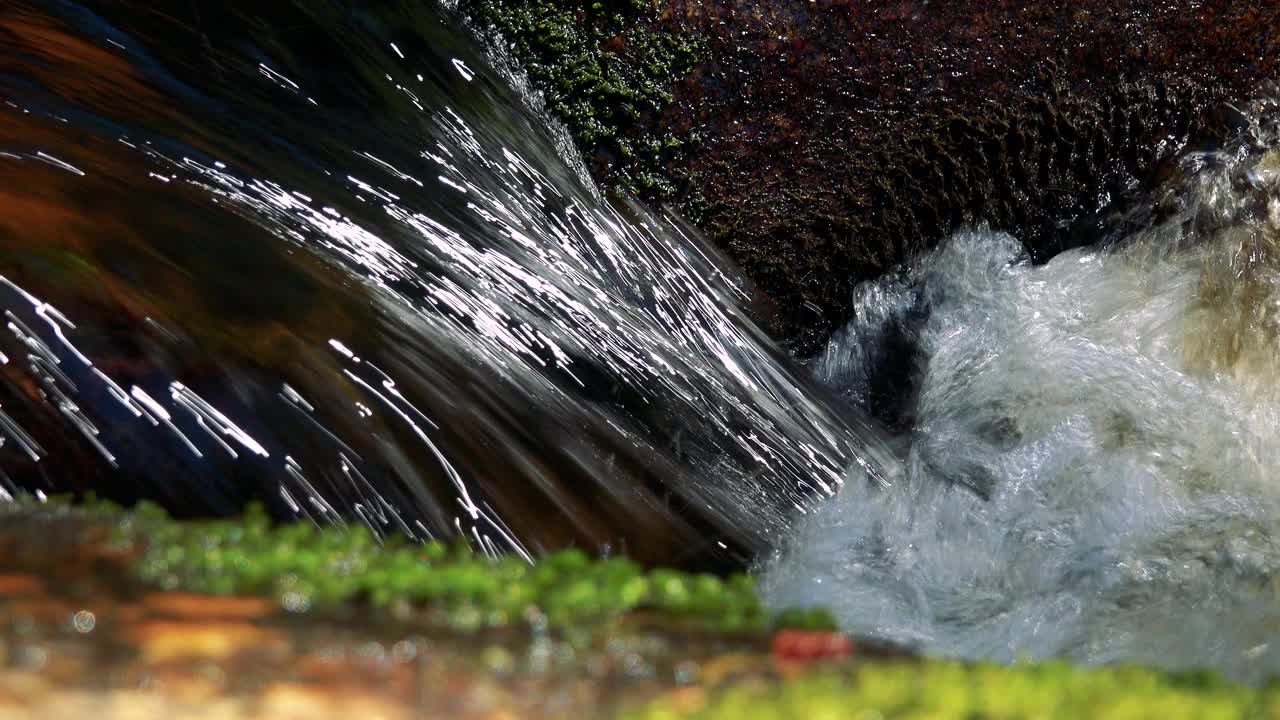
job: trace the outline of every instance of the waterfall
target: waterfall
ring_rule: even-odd
[[[1257,102],[1240,137],[1216,151],[1182,151],[1180,164],[1129,216],[1111,219],[1109,240],[1034,265],[1008,227],[970,226],[900,271],[858,288],[851,322],[807,365],[787,356],[751,321],[752,285],[675,215],[602,195],[519,79],[489,60],[451,11],[423,3],[281,2],[156,12],[148,2],[14,2],[0,12],[0,498],[85,489],[126,501],[151,497],[181,514],[228,513],[256,498],[281,516],[324,525],[363,522],[381,536],[464,537],[478,552],[526,556],[567,545],[699,569],[757,563],[765,596],[776,605],[826,604],[849,630],[942,655],[1010,661],[1025,657],[1212,667],[1251,682],[1280,671],[1278,580],[1280,425],[1280,139],[1275,103]]]
[[[819,388],[746,317],[751,290],[712,248],[678,218],[600,197],[542,116],[493,69],[447,13],[420,3],[381,15],[326,2],[165,16],[137,4],[60,3],[47,13],[21,3],[0,18],[15,72],[0,74],[0,275],[0,301],[6,314],[0,424],[5,485],[49,492],[79,487],[118,497],[155,497],[182,512],[227,512],[249,497],[266,500],[281,514],[327,523],[355,521],[418,538],[462,535],[480,551],[524,554],[571,544],[675,564],[739,563],[768,548],[796,516],[848,483],[883,482],[897,463],[872,423]]]

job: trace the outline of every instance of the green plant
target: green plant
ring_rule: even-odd
[[[89,514],[109,523],[116,548],[137,551],[133,569],[145,583],[163,589],[222,595],[256,595],[273,597],[288,610],[333,607],[347,602],[382,607],[400,604],[423,611],[461,630],[531,623],[568,627],[616,622],[630,616],[659,617],[676,626],[706,631],[762,633],[772,628],[830,626],[830,618],[815,610],[771,615],[756,594],[753,579],[743,573],[724,578],[665,569],[646,570],[624,558],[594,558],[575,548],[554,552],[531,564],[516,556],[488,557],[461,543],[412,543],[397,535],[380,540],[360,523],[322,528],[310,522],[274,524],[260,505],[250,505],[240,518],[177,521],[155,504],[143,502],[128,510],[92,498],[72,509],[66,497],[52,500],[54,507]]]
[[[462,0],[459,8],[481,26],[500,37],[545,99],[548,108],[565,124],[585,156],[597,166],[604,165],[603,177],[607,182],[648,200],[667,200],[677,192],[668,169],[672,162],[684,155],[695,138],[665,132],[661,119],[672,101],[672,85],[695,69],[706,51],[703,41],[660,24],[656,8],[643,0],[541,0],[518,2],[511,0]]]

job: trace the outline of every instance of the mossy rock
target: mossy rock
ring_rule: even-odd
[[[385,605],[413,605],[453,638],[466,638],[472,632],[528,629],[608,638],[628,635],[628,621],[642,614],[662,627],[662,635],[678,654],[682,638],[696,643],[695,637],[766,637],[774,626],[824,631],[831,617],[822,610],[796,610],[769,617],[761,607],[747,576],[726,579],[661,570],[645,573],[624,559],[597,559],[573,550],[550,555],[532,564],[519,559],[479,557],[465,547],[382,540],[359,528],[323,529],[307,524],[273,525],[258,508],[237,519],[176,522],[152,505],[127,510],[92,501],[77,506],[57,497],[46,504],[27,499],[0,508],[0,518],[30,545],[85,542],[65,531],[56,538],[31,538],[33,530],[81,527],[84,537],[109,538],[109,550],[150,586],[212,594],[272,594],[287,611],[315,610],[321,623],[330,617],[356,619],[389,615]],[[1173,673],[1131,666],[1081,668],[1058,662],[1004,666],[859,651],[843,662],[814,664],[775,653],[771,662],[763,643],[739,642],[720,646],[731,655],[699,655],[707,671],[691,681],[649,683],[625,702],[599,709],[602,716],[629,720],[831,718],[1263,718],[1280,717],[1280,686],[1244,687],[1207,672]],[[14,570],[10,534],[0,534],[0,561],[8,572]],[[66,563],[45,563],[41,572],[67,571]],[[737,612],[746,612],[746,627],[726,621]],[[329,616],[323,610],[341,606],[358,612]]]
[[[220,595],[251,595],[273,597],[286,611],[323,610],[350,606],[381,609],[397,607],[459,631],[486,628],[606,628],[632,624],[655,624],[671,630],[766,637],[773,630],[788,628],[835,629],[829,614],[817,608],[769,612],[756,593],[753,577],[740,573],[724,577],[659,568],[647,571],[627,558],[595,558],[578,549],[565,549],[531,561],[516,555],[487,556],[460,541],[416,543],[394,534],[381,538],[359,523],[323,528],[311,522],[274,523],[260,505],[251,504],[241,517],[175,521],[159,506],[145,501],[128,510],[92,497],[79,505],[60,495],[43,504],[27,497],[17,510],[50,513],[75,513],[110,527],[112,548],[129,556],[129,570],[146,585],[164,590]]]
[[[1065,718],[1127,720],[1150,718],[1160,720],[1262,718],[1280,717],[1280,690],[1258,690],[1229,684],[1210,674],[1168,674],[1135,667],[1083,669],[1058,663],[1008,667],[982,664],[968,665],[945,661],[863,664],[852,670],[818,672],[781,684],[753,683],[727,687],[691,699],[687,695],[661,700],[642,710],[623,715],[629,720],[763,720],[845,718],[926,718],[942,720]]]
[[[591,162],[598,178],[674,204],[737,262],[770,302],[758,302],[757,318],[801,355],[813,352],[850,316],[853,284],[880,275],[936,245],[962,224],[986,222],[1019,238],[1038,262],[1072,246],[1101,242],[1147,214],[1147,194],[1184,150],[1212,148],[1240,125],[1231,107],[1263,93],[1280,71],[1280,36],[1258,30],[1280,24],[1280,7],[1243,0],[1184,7],[1153,1],[994,4],[983,2],[857,4],[805,0],[587,3],[581,0],[463,0],[461,9],[501,36],[591,160],[631,145],[631,155],[616,162]]]
[[[664,31],[656,4],[641,0],[540,0],[533,2],[511,2],[507,0],[462,0],[458,8],[516,57],[535,88],[541,92],[548,108],[568,129],[598,176],[608,184],[651,201],[669,200],[677,193],[676,169],[685,159],[696,138],[662,131],[663,118],[672,104],[675,83],[690,73],[703,57],[704,46],[695,35]]]

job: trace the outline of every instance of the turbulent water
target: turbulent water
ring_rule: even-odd
[[[207,5],[164,14],[138,2],[8,3],[0,12],[0,311],[0,494],[92,488],[124,499],[152,496],[184,512],[230,512],[246,499],[266,499],[278,513],[424,537],[460,533],[483,551],[527,554],[566,544],[703,567],[775,549],[761,573],[771,603],[830,605],[849,629],[942,654],[1003,659],[1058,656],[1219,668],[1245,680],[1280,671],[1280,540],[1280,353],[1280,162],[1273,108],[1259,103],[1246,136],[1215,152],[1189,153],[1143,213],[1114,220],[1125,236],[1032,266],[1015,238],[990,227],[967,230],[902,272],[859,289],[856,318],[807,369],[781,354],[746,317],[750,288],[680,220],[600,198],[531,99],[483,58],[456,19],[423,3],[387,1],[359,11],[337,1]],[[880,415],[903,436],[889,439],[865,415]]]
[[[912,371],[894,375],[914,379],[904,413],[911,427],[905,478],[886,490],[855,483],[801,525],[765,571],[766,593],[774,604],[828,604],[848,628],[944,655],[999,659],[1065,657],[1087,662],[1140,661],[1175,667],[1210,666],[1249,681],[1280,673],[1280,290],[1280,153],[1273,106],[1261,104],[1247,137],[1219,152],[1186,154],[1178,178],[1156,191],[1150,220],[1127,224],[1145,227],[1100,249],[1070,251],[1041,266],[1032,266],[1014,237],[988,228],[965,230],[901,275],[859,288],[857,317],[814,364],[825,383],[870,406],[889,354],[913,348]]]
[[[0,10],[0,267],[0,303],[7,317],[0,422],[6,484],[47,492],[79,486],[126,497],[155,497],[185,511],[229,511],[246,498],[266,499],[280,512],[327,522],[356,517],[378,530],[422,537],[461,534],[483,551],[526,553],[568,544],[621,549],[642,560],[703,565],[764,550],[796,510],[895,463],[870,425],[812,392],[804,374],[745,319],[746,286],[687,226],[633,206],[611,207],[560,154],[555,133],[484,59],[452,17],[421,2],[385,2],[365,10],[339,2],[246,3],[159,14],[146,3],[18,3]]]

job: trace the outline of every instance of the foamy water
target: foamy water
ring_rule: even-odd
[[[1274,126],[1259,120],[1249,137],[1222,152],[1188,156],[1180,179],[1156,194],[1164,219],[1104,250],[1069,251],[1042,266],[1031,266],[1015,238],[989,229],[964,230],[906,273],[859,289],[859,314],[814,366],[827,383],[865,402],[875,386],[879,343],[905,334],[915,346],[916,397],[905,478],[887,490],[855,483],[806,521],[765,567],[765,591],[772,604],[828,604],[848,629],[919,647],[929,653],[1003,660],[1062,656],[1086,662],[1141,661],[1176,667],[1210,666],[1251,681],[1280,671],[1280,501],[1280,333],[1280,162]]]
[[[410,20],[348,13],[341,5],[262,6],[263,18],[205,8],[199,27],[128,4],[20,3],[4,20],[12,69],[0,79],[0,194],[6,275],[0,286],[0,496],[86,484],[214,511],[263,495],[283,514],[423,537],[462,534],[481,551],[526,553],[573,542],[662,562],[740,558],[784,540],[764,565],[764,591],[774,605],[828,604],[849,628],[942,654],[1008,660],[1024,656],[1216,667],[1250,680],[1280,669],[1277,529],[1280,453],[1280,168],[1274,108],[1257,107],[1249,136],[1221,152],[1186,156],[1180,176],[1156,192],[1147,229],[1099,250],[1070,252],[1033,268],[1015,239],[994,229],[968,229],[900,275],[859,289],[857,317],[812,366],[827,389],[818,388],[746,318],[744,282],[679,219],[603,200],[565,153],[565,138],[482,56],[453,20],[424,3]],[[832,394],[893,415],[909,432],[895,445]],[[264,33],[289,12],[289,39]]]

